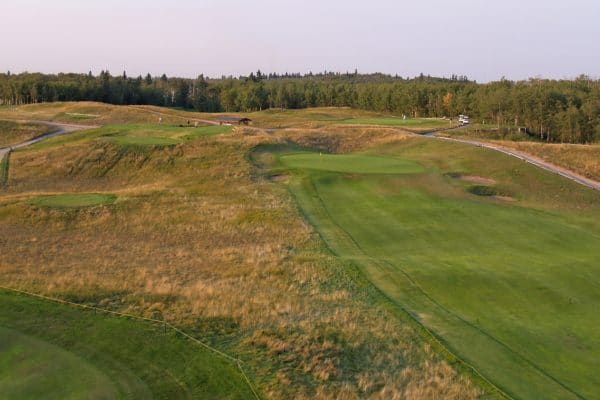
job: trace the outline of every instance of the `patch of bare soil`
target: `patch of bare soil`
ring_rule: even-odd
[[[460,180],[472,183],[474,183],[482,185],[492,185],[496,183],[494,179],[482,177],[481,176],[469,175],[465,175],[459,177]]]
[[[268,177],[269,180],[273,182],[286,182],[289,180],[289,176],[284,174],[280,174],[278,175],[273,175]]]
[[[500,200],[509,202],[513,202],[517,200],[510,196],[497,195],[493,195],[495,196],[491,196],[492,198]]]

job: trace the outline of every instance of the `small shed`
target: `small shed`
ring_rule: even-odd
[[[233,116],[222,116],[216,119],[218,123],[219,121],[219,125],[248,125],[253,121],[250,119],[245,117]]]

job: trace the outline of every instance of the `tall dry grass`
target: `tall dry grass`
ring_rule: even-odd
[[[177,147],[124,151],[111,144],[92,142],[15,152],[12,158],[9,191],[0,195],[0,283],[121,311],[168,320],[223,349],[244,358],[261,390],[270,398],[279,399],[474,399],[481,392],[429,349],[408,320],[386,308],[368,284],[352,268],[327,252],[315,231],[302,218],[284,185],[276,185],[263,178],[246,159],[247,152],[258,143],[292,140],[311,146],[315,139],[314,132],[292,131],[283,136],[239,129],[227,136],[199,139]],[[114,205],[78,210],[42,209],[30,205],[28,200],[42,193],[95,192],[115,193],[120,197]],[[329,150],[342,151],[400,137],[394,130],[382,134],[358,127],[356,131],[324,131]]]
[[[531,142],[522,142],[498,141],[497,143],[503,146],[524,152],[532,155],[559,166],[575,172],[579,174],[600,182],[600,144],[581,145],[579,144],[555,144]]]
[[[0,147],[5,147],[23,142],[52,130],[47,125],[36,123],[29,123],[16,121],[4,120],[3,121],[0,115]]]

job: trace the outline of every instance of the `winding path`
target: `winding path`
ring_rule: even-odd
[[[48,133],[43,134],[21,143],[9,146],[0,148],[0,161],[4,160],[6,155],[14,150],[26,147],[50,138],[67,133],[88,129],[97,128],[97,126],[80,125],[56,122],[33,120],[13,120],[11,121],[36,123],[43,124],[56,128],[56,129]]]
[[[475,140],[452,138],[448,137],[436,136],[436,133],[443,132],[441,131],[437,131],[422,135],[425,137],[461,143],[484,148],[500,152],[510,156],[518,158],[537,167],[559,175],[570,180],[593,189],[600,191],[600,182],[587,178],[570,170],[558,166],[526,153],[501,146],[496,144],[483,142]],[[461,128],[450,128],[443,131],[457,130]]]
[[[53,131],[45,134],[43,134],[21,143],[5,147],[0,148],[0,160],[7,152],[29,146],[47,139],[67,133],[88,129],[98,128],[98,126],[83,125],[37,120],[11,120],[12,121],[19,122],[44,124],[57,129]]]

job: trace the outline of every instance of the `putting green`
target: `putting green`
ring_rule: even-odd
[[[0,384],[0,391],[2,398],[13,399],[83,399],[112,399],[117,398],[117,391],[110,379],[91,364],[71,353],[51,344],[31,336],[22,334],[14,330],[0,327]]]
[[[409,174],[422,172],[423,168],[418,164],[414,162],[402,159],[361,154],[338,155],[334,154],[300,153],[296,154],[285,155],[280,158],[281,162],[287,167],[294,169],[306,169],[336,172],[368,174]]]
[[[376,118],[354,119],[347,119],[342,122],[346,124],[367,125],[398,126],[417,127],[440,127],[449,125],[448,121],[441,119],[415,118],[416,119],[410,118],[406,119],[389,117],[390,118]]]
[[[30,201],[31,204],[39,207],[71,209],[88,207],[111,204],[115,202],[117,198],[115,195],[109,194],[96,194],[93,193],[89,194],[66,194],[37,197]]]
[[[422,140],[408,145],[382,149],[381,153],[394,154],[391,158],[359,155],[335,156],[320,163],[318,155],[279,155],[280,164],[300,171],[289,185],[305,214],[335,253],[361,267],[366,276],[394,302],[441,338],[446,345],[503,390],[516,398],[531,399],[569,399],[600,397],[600,377],[597,373],[597,361],[600,357],[598,337],[600,293],[600,230],[597,222],[600,218],[600,195],[502,155],[468,147]],[[518,187],[524,199],[547,196],[555,200],[551,210],[532,207],[525,201],[521,204],[469,194],[469,184],[449,177],[456,168],[472,174],[481,170],[492,172],[499,183]],[[550,193],[537,194],[529,179],[542,180]],[[575,213],[570,205],[581,200],[588,211]],[[418,169],[398,167],[403,162],[407,165],[425,165],[418,174]],[[516,171],[509,180],[506,171]],[[399,153],[407,159],[398,162]],[[351,176],[338,172],[353,172]],[[570,186],[566,195],[564,185]]]

